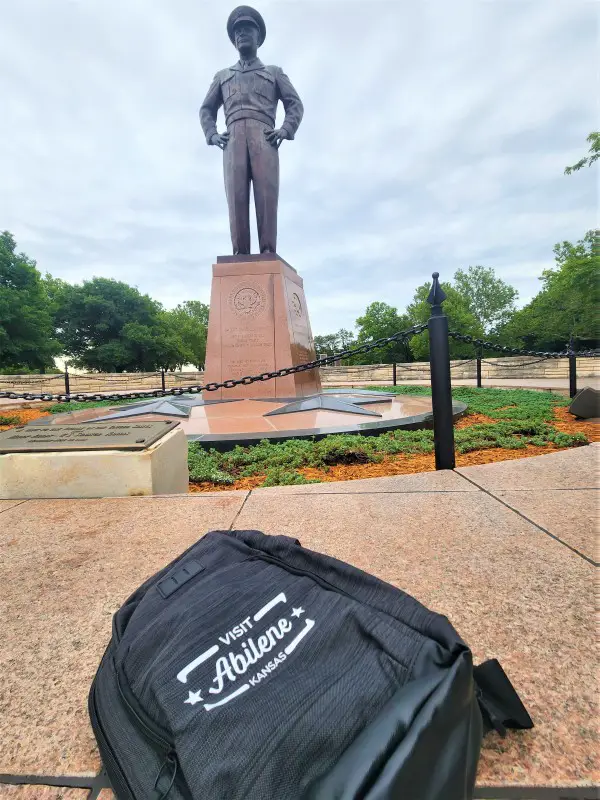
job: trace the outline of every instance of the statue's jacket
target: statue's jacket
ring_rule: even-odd
[[[200,120],[208,144],[217,131],[216,124],[218,110],[223,105],[227,128],[239,119],[253,119],[263,123],[271,128],[275,126],[277,103],[281,100],[285,110],[285,118],[282,126],[293,140],[303,115],[303,105],[290,80],[280,67],[272,65],[265,65],[257,58],[249,65],[243,66],[240,62],[227,69],[220,70],[215,76],[200,110]]]

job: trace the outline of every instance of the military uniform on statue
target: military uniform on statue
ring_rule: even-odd
[[[303,105],[290,80],[279,66],[264,66],[256,52],[266,38],[266,27],[262,16],[250,6],[240,6],[231,13],[227,22],[227,32],[239,55],[239,62],[216,73],[200,111],[200,119],[207,143],[223,150],[224,180],[229,213],[233,255],[218,257],[213,272],[206,359],[206,383],[267,372],[313,360],[315,352],[301,279],[294,268],[276,254],[279,183],[279,148],[283,140],[293,140],[303,116]],[[319,375],[313,371],[228,390],[222,397],[278,397],[305,396],[320,391]],[[254,192],[260,255],[251,255],[250,217],[250,184]],[[222,105],[225,116],[226,132],[219,134],[217,128],[217,112]],[[278,101],[284,105],[285,119],[280,129],[275,128]],[[220,389],[214,396],[221,397]]]

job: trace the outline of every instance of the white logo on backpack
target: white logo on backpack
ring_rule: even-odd
[[[251,632],[250,636],[242,641],[239,646],[218,657],[215,662],[215,676],[212,681],[213,685],[208,690],[209,694],[218,696],[241,676],[246,674],[252,666],[256,664],[273,651],[279,651],[239,688],[215,702],[205,702],[201,693],[205,690],[189,691],[189,697],[183,703],[194,705],[204,701],[204,710],[208,711],[226,704],[258,684],[283,663],[315,625],[315,620],[306,618],[302,627],[295,636],[279,649],[279,643],[299,625],[301,615],[305,613],[303,608],[293,608],[290,616],[294,621],[282,616],[259,635],[254,634],[254,623],[258,622],[278,605],[288,603],[285,593],[280,593],[256,612],[252,618],[248,617],[218,638],[221,643],[227,646]],[[202,653],[177,673],[177,679],[182,683],[186,684],[189,674],[202,664],[220,652],[221,648],[220,644],[215,644]]]

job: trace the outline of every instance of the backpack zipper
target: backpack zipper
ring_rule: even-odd
[[[117,682],[117,687],[122,700],[133,722],[144,731],[145,735],[167,753],[173,750],[174,744],[168,733],[149,716],[143,708],[134,694],[129,685],[124,674],[123,668],[115,663],[115,671]]]
[[[154,790],[151,800],[165,800],[173,787],[177,776],[178,766],[178,762],[175,753],[169,753],[161,766],[154,783]],[[172,768],[170,777],[167,771],[164,776],[164,782],[160,785],[163,778],[163,771],[168,767]]]
[[[136,799],[128,783],[126,776],[117,759],[113,750],[108,741],[98,717],[95,700],[95,693],[96,681],[94,680],[89,694],[88,703],[89,713],[92,725],[97,741],[102,761],[107,771],[111,785],[120,800],[136,800]]]
[[[373,609],[378,613],[392,618],[396,621],[400,621],[409,628],[424,638],[427,638],[428,634],[413,626],[404,621],[399,620],[391,613],[358,599],[354,596],[311,571],[290,566],[287,562],[274,556],[252,548],[254,552],[247,560],[261,560],[272,563],[295,575],[308,577],[327,590],[332,591],[369,608]]]
[[[326,589],[342,595],[352,600],[357,600],[352,595],[336,586],[320,576],[310,571],[290,566],[287,562],[274,556],[260,552],[250,556],[248,559],[261,560],[269,562],[281,567],[291,574],[308,577]]]
[[[161,766],[154,784],[154,793],[151,800],[164,800],[175,784],[179,767],[179,763],[174,743],[168,732],[164,729],[149,716],[131,689],[124,674],[123,669],[115,664],[115,671],[119,694],[134,726],[141,730],[147,738],[160,748],[165,755],[165,759]],[[192,800],[192,796],[182,778],[177,787],[183,796]],[[171,767],[171,774],[166,773],[162,786],[158,786],[167,767]],[[169,784],[163,789],[165,781]]]

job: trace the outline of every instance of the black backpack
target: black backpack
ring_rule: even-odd
[[[532,727],[531,720],[497,661],[489,661],[474,669],[470,650],[444,616],[433,613],[402,591],[347,564],[303,548],[297,540],[253,531],[210,532],[172,563],[144,583],[114,615],[112,637],[91,687],[88,710],[108,777],[119,800],[457,800],[472,798],[482,735],[492,728]]]

